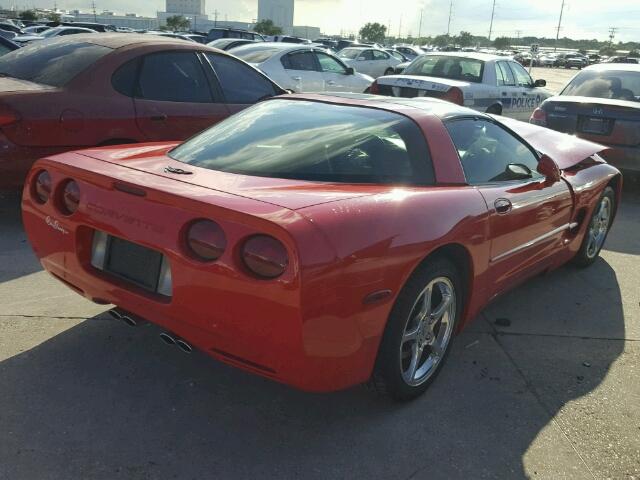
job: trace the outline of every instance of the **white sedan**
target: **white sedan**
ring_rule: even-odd
[[[356,71],[376,78],[383,75],[388,75],[394,73],[396,66],[402,62],[385,51],[376,48],[350,47],[337,52],[340,59],[350,66],[354,67]]]
[[[361,93],[368,89],[374,79],[358,72],[346,65],[338,58],[321,48],[299,44],[276,42],[260,42],[232,48],[228,52],[259,69],[283,88],[291,90],[297,93],[306,92],[350,92]]]
[[[80,27],[73,27],[61,26],[59,27],[51,28],[38,34],[20,35],[13,39],[14,42],[20,45],[24,45],[33,41],[37,41],[64,36],[76,34],[93,34],[98,33],[94,30]]]
[[[371,86],[370,93],[399,97],[435,97],[450,101],[479,111],[506,116],[521,120],[528,120],[532,112],[553,93],[545,88],[546,83],[543,79],[534,82],[523,66],[512,59],[490,54],[458,52],[426,54],[417,58],[399,75],[391,75],[378,78]]]

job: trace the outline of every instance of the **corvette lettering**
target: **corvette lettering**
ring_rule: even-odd
[[[58,220],[53,218],[49,216],[47,216],[45,220],[46,224],[49,226],[53,229],[66,236],[69,232]]]
[[[163,228],[150,222],[145,221],[141,219],[116,210],[112,209],[93,203],[88,203],[87,208],[93,213],[132,225],[147,230],[160,234],[164,232]]]

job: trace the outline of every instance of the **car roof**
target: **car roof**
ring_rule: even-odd
[[[367,106],[372,107],[384,105],[384,107],[390,110],[405,110],[405,107],[411,107],[426,113],[434,115],[444,120],[460,117],[477,117],[490,118],[488,116],[466,107],[460,106],[450,102],[430,97],[408,98],[392,97],[368,94],[348,93],[318,93],[316,94],[298,94],[283,96],[278,98],[294,98],[303,100],[318,101],[324,100],[328,102],[339,103],[343,100],[345,104]]]
[[[602,63],[588,66],[582,71],[619,71],[640,72],[640,64],[628,63]]]
[[[462,58],[466,58],[480,60],[484,61],[501,60],[505,60],[509,57],[505,57],[493,54],[476,52],[463,52],[429,52],[425,55],[436,56],[453,57]]]
[[[253,43],[237,47],[238,49],[242,48],[263,49],[278,49],[282,51],[297,50],[303,48],[320,48],[311,44],[301,43],[272,42],[253,42]]]
[[[171,44],[184,46],[186,42],[181,39],[177,39],[169,37],[157,35],[130,33],[95,33],[93,34],[79,34],[65,37],[59,41],[71,42],[79,42],[90,43],[114,49],[118,49],[124,47],[137,44]],[[194,47],[198,43],[192,42]]]

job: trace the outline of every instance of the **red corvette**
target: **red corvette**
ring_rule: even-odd
[[[110,34],[76,35],[37,42],[0,58],[0,190],[20,189],[33,162],[44,156],[99,145],[127,144],[136,142],[184,140],[260,99],[284,93],[282,89],[256,69],[226,53],[197,43],[157,36],[114,33]]]
[[[490,300],[528,278],[572,260],[583,267],[596,260],[615,215],[622,184],[620,173],[597,155],[604,147],[528,124],[487,115],[434,99],[404,99],[367,96],[294,95],[265,101],[235,115],[182,144],[157,143],[138,146],[97,148],[39,160],[30,172],[23,196],[23,220],[35,252],[52,275],[94,302],[117,305],[113,315],[134,324],[145,319],[164,327],[163,339],[188,351],[196,347],[229,364],[310,391],[331,391],[368,381],[399,399],[415,398],[432,382],[446,358],[454,334],[464,327]]]

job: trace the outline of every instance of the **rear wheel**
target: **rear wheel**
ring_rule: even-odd
[[[577,265],[583,267],[591,265],[597,258],[604,244],[611,225],[615,208],[615,195],[614,190],[610,187],[606,187],[597,204],[591,218],[580,249],[574,260]]]
[[[435,379],[446,359],[449,352],[457,322],[462,311],[463,299],[460,275],[453,264],[441,257],[429,262],[414,273],[402,290],[390,314],[380,347],[371,384],[380,392],[398,400],[410,400],[422,394]]]
[[[491,105],[486,111],[486,113],[491,114],[501,115],[502,113],[502,107],[499,105]]]

